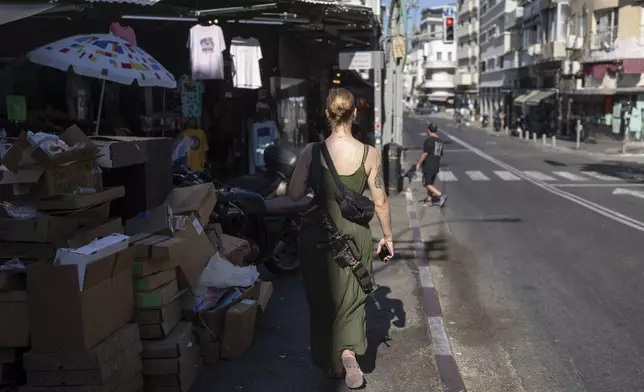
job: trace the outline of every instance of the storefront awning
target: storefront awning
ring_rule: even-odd
[[[513,104],[517,106],[521,106],[521,105],[525,104],[526,100],[534,96],[539,93],[539,90],[533,90],[523,94],[513,100]]]
[[[554,91],[539,91],[537,94],[529,98],[525,101],[526,104],[530,106],[536,106],[544,100],[556,94],[556,92]]]
[[[17,3],[11,3],[7,4],[0,4],[0,25],[1,25],[32,16],[51,9],[58,6],[56,4],[46,3],[35,3],[31,4]]]

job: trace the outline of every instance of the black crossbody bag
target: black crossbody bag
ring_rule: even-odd
[[[312,164],[311,169],[313,180],[313,187],[324,227],[331,235],[331,239],[327,242],[318,245],[319,249],[329,250],[331,253],[335,262],[342,268],[349,267],[364,293],[372,298],[377,309],[382,309],[376,298],[372,295],[377,288],[373,277],[367,268],[361,261],[357,251],[355,241],[352,237],[341,232],[326,209],[323,202],[323,184],[322,167],[320,159],[320,151],[321,149],[328,167],[334,175],[334,179],[337,185],[342,185],[346,191],[364,197],[349,189],[341,183],[325,146],[320,149],[322,143],[318,143],[313,147],[312,154]],[[373,210],[373,204],[370,199],[369,201]],[[358,211],[360,208],[356,208],[351,211]],[[336,201],[338,198],[338,193],[336,190]]]

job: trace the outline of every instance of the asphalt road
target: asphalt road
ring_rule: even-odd
[[[449,120],[433,119],[439,126],[446,144],[438,187],[450,196],[444,208],[420,207],[420,225],[430,253],[434,242],[446,243],[446,251],[430,255],[431,272],[440,300],[450,341],[468,391],[493,392],[511,392],[644,391],[644,286],[643,247],[644,233],[644,169],[635,163],[599,159],[584,155],[563,152],[507,137],[497,137],[476,129],[457,130]],[[406,117],[404,143],[409,149],[406,159],[411,164],[418,156],[428,118]],[[423,196],[420,183],[413,182],[414,196],[419,201]]]

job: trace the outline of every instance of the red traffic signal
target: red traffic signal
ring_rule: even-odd
[[[451,17],[447,17],[445,21],[447,26],[452,26],[454,22],[454,19]]]

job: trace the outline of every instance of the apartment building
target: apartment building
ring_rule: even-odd
[[[479,42],[480,47],[479,60],[481,113],[491,115],[502,109],[507,113],[512,101],[512,93],[519,79],[517,50],[521,45],[521,36],[516,28],[516,21],[519,6],[516,0],[481,0],[479,15]]]
[[[457,24],[455,30],[456,42],[457,62],[455,80],[457,95],[460,106],[467,105],[475,106],[478,100],[479,86],[479,0],[459,0],[456,7],[456,16]]]
[[[440,107],[453,107],[456,87],[455,82],[456,60],[456,42],[444,42],[443,27],[443,17],[446,9],[455,9],[456,4],[424,8],[421,13],[420,31],[412,39],[406,72],[408,81],[408,87],[414,97],[409,99],[421,104],[434,104]]]

